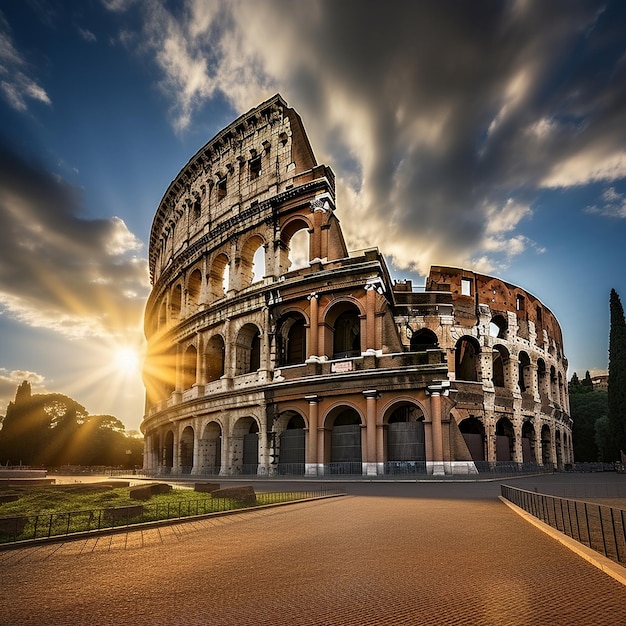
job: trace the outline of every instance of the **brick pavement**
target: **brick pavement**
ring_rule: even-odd
[[[23,625],[117,624],[298,625],[466,624],[471,625],[598,625],[626,622],[626,588],[524,520],[496,499],[463,499],[391,497],[358,495],[255,511],[127,533],[0,552],[0,624]]]

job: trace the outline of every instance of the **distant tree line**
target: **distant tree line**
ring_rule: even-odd
[[[58,393],[32,394],[30,384],[25,380],[17,389],[15,401],[9,403],[0,432],[0,460],[1,464],[55,467],[66,465],[91,465],[134,467],[142,464],[143,438],[128,435],[121,420],[109,415],[91,415],[81,404],[69,397]]]
[[[626,453],[626,323],[623,309],[618,293],[612,288],[609,301],[610,312],[608,391],[594,391],[590,375],[588,371],[581,382],[575,372],[569,384],[570,404],[570,413],[573,420],[573,433],[574,455],[576,461],[597,461],[612,462],[621,460],[621,452]]]

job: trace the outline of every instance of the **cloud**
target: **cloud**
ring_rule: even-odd
[[[319,159],[333,167],[338,175],[338,212],[349,245],[354,248],[378,245],[397,267],[426,273],[430,264],[439,263],[495,269],[505,266],[514,256],[542,250],[524,232],[524,222],[533,218],[532,203],[543,190],[625,178],[626,100],[623,51],[623,10],[619,2],[610,2],[599,12],[597,2],[548,3],[542,2],[502,2],[394,3],[394,11],[380,11],[380,3],[369,0],[335,2],[324,0],[294,3],[281,0],[259,0],[254,3],[189,0],[174,12],[166,2],[154,2],[144,14],[142,36],[125,40],[144,42],[140,50],[153,58],[161,77],[160,84],[171,103],[172,124],[179,133],[188,130],[211,98],[226,98],[238,113],[246,110],[278,91],[301,113]]]
[[[14,370],[10,371],[4,368],[0,368],[0,415],[4,415],[5,410],[9,403],[14,400],[17,388],[23,381],[27,381],[31,384],[31,388],[34,393],[40,393],[45,392],[45,377],[37,373],[26,370]]]
[[[29,75],[30,69],[24,58],[14,46],[8,23],[0,11],[0,89],[6,101],[15,109],[22,112],[28,110],[28,100],[34,100],[50,106],[51,102],[45,90]]]
[[[602,194],[602,198],[603,204],[599,206],[595,205],[586,207],[585,212],[592,214],[597,214],[605,217],[616,218],[626,218],[626,196],[616,192],[615,188],[611,187]]]
[[[92,336],[113,337],[139,327],[146,295],[149,291],[147,262],[137,254],[142,250],[142,244],[118,217],[107,219],[87,219],[82,216],[81,196],[77,190],[38,166],[26,162],[8,150],[0,148],[0,219],[3,226],[0,230],[0,306],[17,319],[32,326],[51,328],[71,338]]]
[[[96,36],[93,32],[88,29],[79,27],[78,30],[80,35],[82,39],[88,42],[92,43],[97,41],[97,37]]]

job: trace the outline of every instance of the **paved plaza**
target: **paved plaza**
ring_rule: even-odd
[[[0,551],[0,623],[8,625],[106,624],[161,625],[393,625],[410,624],[535,625],[594,625],[626,623],[626,587],[533,526],[497,499],[499,483],[346,483],[347,496],[252,511],[143,530]]]

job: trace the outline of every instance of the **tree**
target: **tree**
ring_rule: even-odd
[[[620,450],[626,451],[626,322],[624,316],[624,311],[619,296],[613,288],[610,294],[610,320],[608,398],[608,421],[612,444],[608,460],[618,460],[620,456]]]
[[[581,383],[575,371],[569,384],[569,391],[570,393],[574,393],[578,392],[581,386]]]
[[[581,386],[587,391],[593,391],[593,382],[590,375],[589,371],[587,370],[585,375],[585,379],[581,382]]]
[[[68,465],[82,465],[133,466],[140,465],[144,440],[126,435],[123,423],[111,415],[90,415],[83,406],[73,399],[58,393],[32,395],[29,383],[25,381],[17,389],[15,401],[10,403],[0,433],[0,463],[53,466]]]
[[[580,462],[595,462],[606,457],[606,442],[603,438],[599,446],[597,435],[597,422],[601,419],[607,420],[607,391],[586,392],[582,386],[577,390],[570,394],[570,415],[573,421],[573,429],[572,436],[574,451],[574,458]]]

